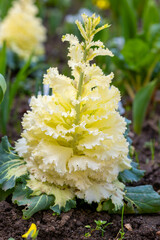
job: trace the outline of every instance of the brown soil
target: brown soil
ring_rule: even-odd
[[[0,203],[0,240],[8,240],[9,237],[13,237],[17,240],[22,239],[22,234],[24,234],[33,222],[37,225],[39,231],[38,240],[79,240],[83,239],[96,240],[102,239],[109,240],[113,240],[120,239],[120,235],[117,235],[121,227],[121,215],[109,215],[108,213],[104,212],[99,213],[95,211],[95,206],[83,205],[79,202],[77,209],[74,209],[66,213],[63,213],[59,216],[53,216],[53,212],[49,210],[36,213],[33,217],[28,220],[22,220],[22,209],[11,203],[10,199],[7,200]],[[152,121],[146,121],[141,135],[137,136],[130,131],[130,135],[133,140],[133,144],[138,155],[140,167],[146,170],[145,177],[138,183],[135,185],[146,184],[151,184],[156,191],[160,192],[160,141],[157,127],[159,119],[158,115],[155,115]],[[143,215],[124,215],[124,228],[125,234],[124,239],[131,240],[149,240],[160,239],[160,214],[147,214]],[[95,228],[94,220],[104,220],[111,223],[105,230],[104,237],[102,237],[101,231],[94,231],[90,238],[85,238],[85,234],[89,230],[84,226],[89,225],[93,228]],[[155,147],[154,159],[151,160],[151,152],[149,148],[145,147],[145,142],[150,140],[155,139],[154,145]]]

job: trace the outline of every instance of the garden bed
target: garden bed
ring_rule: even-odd
[[[121,215],[110,215],[106,212],[96,212],[95,209],[96,206],[82,205],[80,201],[78,207],[79,208],[70,210],[69,212],[53,216],[53,212],[49,210],[37,213],[28,220],[22,220],[22,212],[20,208],[11,203],[10,199],[7,200],[0,203],[0,240],[8,240],[9,237],[13,237],[17,240],[22,239],[21,237],[26,231],[32,223],[36,224],[39,231],[38,240],[61,240],[63,239],[67,240],[71,239],[75,240],[86,239],[94,240],[105,239],[119,239],[121,235],[117,235],[121,227]],[[136,161],[139,161],[141,169],[145,169],[146,171],[145,177],[135,185],[140,185],[151,184],[156,191],[160,191],[160,154],[159,137],[157,125],[159,119],[157,110],[157,116],[155,113],[153,121],[149,120],[145,122],[141,136],[137,136],[130,132],[134,147],[137,154]],[[132,240],[139,240],[160,239],[160,214],[146,214],[142,215],[124,215],[124,223],[125,239]],[[89,225],[93,228],[97,227],[94,220],[103,220],[112,223],[112,224],[106,227],[103,238],[100,231],[94,231],[89,239],[84,237],[85,233],[89,231],[85,226]],[[151,151],[150,147],[146,147],[146,143],[152,140],[154,140],[154,155]]]
[[[129,136],[133,142],[133,157],[139,168],[146,171],[144,178],[138,182],[126,185],[132,186],[147,185],[152,185],[155,191],[160,194],[160,106],[155,93],[159,86],[158,84],[160,64],[159,59],[155,59],[154,55],[158,56],[159,50],[159,16],[155,22],[150,21],[158,8],[148,4],[148,10],[144,9],[136,0],[134,8],[126,4],[117,11],[111,3],[110,10],[104,11],[104,22],[108,21],[105,17],[109,18],[111,22],[115,22],[115,31],[113,27],[113,43],[107,34],[100,35],[107,46],[113,50],[115,57],[112,64],[104,59],[103,65],[99,58],[97,64],[103,66],[105,74],[112,71],[115,72],[115,82],[112,83],[119,88],[121,92],[128,91],[126,96],[124,96],[126,105],[124,109],[131,109],[130,105],[134,106],[133,108],[134,130],[132,124]],[[77,207],[65,213],[63,211],[59,216],[50,210],[40,211],[27,220],[22,219],[22,213],[23,207],[19,207],[12,203],[11,196],[5,200],[0,202],[0,240],[22,239],[22,235],[28,230],[32,223],[36,224],[38,231],[38,235],[37,240],[80,240],[84,239],[95,240],[103,239],[108,240],[119,240],[123,239],[134,240],[139,240],[160,239],[160,212],[156,214],[133,214],[127,215],[109,214],[106,212],[96,212],[97,204],[89,205],[82,200],[77,200]],[[71,22],[67,22],[65,17],[67,13],[77,13],[75,4],[70,4],[70,8],[66,6],[50,6],[50,4],[45,7],[38,0],[42,18],[47,28],[47,40],[45,46],[45,61],[43,57],[37,65],[30,64],[30,57],[23,69],[20,63],[16,67],[16,60],[11,68],[11,63],[5,67],[9,73],[5,74],[5,68],[3,63],[0,68],[3,70],[2,75],[7,76],[6,81],[10,76],[9,88],[2,103],[2,114],[1,119],[3,132],[5,132],[3,127],[6,119],[7,135],[12,146],[14,146],[16,140],[20,139],[20,133],[23,131],[21,125],[21,119],[29,108],[28,99],[33,93],[43,89],[41,82],[43,74],[49,66],[58,67],[61,73],[67,76],[71,74],[66,66],[68,44],[61,43],[59,36],[69,32],[76,34]],[[143,207],[147,206],[144,212],[156,212],[153,206],[155,198],[149,198],[149,204],[144,204],[141,198],[142,194],[136,199],[138,203],[143,203]],[[82,94],[82,87],[84,70],[82,69],[79,79],[76,101]],[[99,220],[108,223],[104,230],[104,232],[96,229],[96,221]],[[81,103],[75,105],[76,117],[73,123],[78,124],[80,120],[79,114]],[[85,62],[86,67],[87,63],[86,57],[89,53],[87,49],[81,47],[84,55],[81,63]],[[0,60],[5,58],[6,54],[6,46],[4,42],[0,55]],[[141,134],[137,135],[133,132],[140,132],[143,121],[143,117],[147,108],[147,120],[145,120]],[[56,194],[48,193],[42,190],[40,194],[48,194],[53,199],[55,204]],[[114,42],[119,35],[118,32],[123,35],[117,38],[122,39],[121,46]],[[131,111],[127,110],[125,117],[132,120]],[[117,165],[125,159],[120,152]],[[21,186],[26,179],[23,173],[24,177],[20,180],[17,176],[16,183],[21,180]],[[116,22],[121,22],[122,26],[126,25],[126,29],[116,26]],[[90,88],[90,94],[99,85],[97,84]],[[121,148],[123,151],[126,146],[126,159],[128,152],[127,144]],[[8,154],[7,164],[11,159],[5,147],[4,152]],[[73,151],[75,154],[75,149],[76,141],[73,141]],[[131,201],[132,208],[136,207],[136,202]],[[136,26],[143,25],[141,30],[136,29]],[[33,209],[40,203],[36,200]],[[38,136],[33,128],[33,132],[39,141]],[[77,134],[75,130],[75,134],[73,140],[77,139]],[[102,169],[106,174],[108,167]],[[0,141],[4,134],[0,133]],[[106,145],[104,145],[104,153],[106,153]],[[19,201],[17,193],[15,201]],[[144,32],[144,37],[141,36],[140,32]],[[143,19],[142,12],[144,11],[145,18]],[[132,103],[128,101],[128,98],[133,100]],[[3,85],[3,95],[5,92],[5,88]],[[6,116],[10,116],[8,123]],[[124,131],[120,133],[124,138]],[[37,71],[34,69],[40,64]],[[12,85],[17,88],[13,91]],[[115,145],[118,150],[118,145],[113,141]],[[106,197],[110,196],[113,196],[112,192]],[[114,128],[114,133],[119,129]],[[149,11],[153,7],[155,11]],[[90,36],[89,30],[86,36]],[[64,189],[67,184],[64,181]],[[126,197],[123,203],[127,203]],[[100,74],[99,79],[104,76]],[[115,106],[113,112],[118,108]],[[64,153],[62,159],[66,158]],[[1,184],[5,183],[3,178]],[[75,60],[72,56],[70,60]],[[43,58],[44,63],[40,63]],[[53,93],[57,91],[53,88]],[[3,174],[6,170],[3,170],[1,176]],[[7,172],[9,167],[6,165]],[[98,82],[97,74],[95,76]],[[28,176],[31,174],[28,170]],[[112,12],[111,16],[108,11]],[[53,205],[49,204],[48,208]],[[120,17],[124,14],[124,18]],[[133,28],[133,32],[129,30]],[[4,156],[2,160],[6,160]],[[135,192],[131,192],[132,196]],[[137,179],[139,179],[138,172]],[[149,208],[151,204],[151,211]]]

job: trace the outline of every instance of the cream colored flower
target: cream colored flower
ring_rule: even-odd
[[[112,56],[112,54],[100,41],[96,42],[93,41],[94,33],[109,26],[106,25],[98,29],[96,27],[100,20],[93,15],[90,18],[83,14],[84,23],[84,27],[78,21],[77,24],[86,41],[80,43],[76,37],[68,34],[62,38],[70,43],[69,52],[70,59],[69,64],[72,70],[72,79],[59,74],[57,68],[50,68],[44,78],[44,84],[49,84],[53,91],[53,96],[43,96],[33,97],[30,104],[31,110],[24,116],[22,124],[24,129],[22,137],[16,144],[16,149],[20,156],[24,157],[31,178],[28,182],[28,186],[34,190],[34,194],[40,194],[40,192],[56,195],[56,199],[60,199],[60,193],[66,189],[66,201],[69,192],[72,197],[76,196],[85,200],[89,203],[96,202],[110,198],[117,208],[121,206],[124,193],[124,185],[117,180],[119,172],[130,168],[130,161],[127,156],[128,154],[128,144],[124,136],[126,125],[124,118],[117,111],[120,98],[120,93],[118,89],[110,84],[113,77],[113,72],[106,77],[100,68],[95,64],[91,64],[90,61],[94,56],[106,54]],[[58,187],[61,192],[57,195]]]
[[[19,1],[14,1],[13,5],[9,11],[7,15],[0,25],[0,44],[1,44],[5,41],[8,47],[15,52],[21,57],[25,59],[26,59],[33,53],[34,56],[42,55],[44,53],[44,49],[43,44],[46,39],[46,30],[43,26],[40,18],[36,17],[36,15],[38,11],[37,7],[35,6],[33,0],[17,0]]]

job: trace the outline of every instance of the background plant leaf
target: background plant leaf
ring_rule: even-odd
[[[148,30],[152,24],[159,23],[160,21],[160,15],[159,10],[157,6],[156,1],[152,0],[148,0],[144,10],[143,19],[143,25],[144,33],[147,34]]]
[[[11,5],[14,0],[1,0],[0,3],[0,18],[3,19],[6,15],[8,11],[8,10],[11,6]]]
[[[15,79],[11,86],[9,95],[9,99],[8,114],[9,114],[13,101],[14,98],[19,88],[21,82],[25,80],[26,79],[28,75],[28,71],[31,63],[32,57],[32,55],[30,55],[30,56],[23,66],[17,74]]]
[[[150,65],[155,57],[153,53],[151,51],[148,44],[142,40],[137,38],[129,40],[128,40],[121,52],[127,65],[128,65],[128,69],[138,72],[142,71],[142,69],[147,68],[148,65]]]
[[[137,22],[136,13],[133,4],[131,0],[121,0],[120,7],[119,5],[120,9],[121,23],[123,35],[126,40],[128,40],[130,38],[134,38],[136,36],[137,28]],[[117,5],[119,3],[118,1]]]
[[[160,24],[154,24],[152,25],[151,25],[148,31],[147,37],[146,37],[148,42],[150,46],[154,51],[154,53],[155,53],[159,52],[160,48]],[[160,57],[159,58],[160,60]]]
[[[146,114],[147,108],[154,90],[156,86],[157,82],[155,79],[154,81],[152,81],[144,87],[139,90],[135,96],[135,98],[133,104],[133,121],[134,131],[138,134],[140,134],[143,122]]]
[[[1,49],[0,50],[0,73],[5,76],[6,70],[6,60],[7,62],[6,57],[7,59],[6,54],[6,43],[4,42]]]
[[[6,89],[6,83],[4,78],[0,73],[0,104],[2,102]]]

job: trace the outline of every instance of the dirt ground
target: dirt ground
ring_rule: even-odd
[[[37,213],[28,220],[22,220],[22,209],[11,203],[10,198],[6,201],[0,202],[0,240],[8,240],[9,237],[13,237],[17,240],[22,239],[21,236],[25,233],[32,223],[36,224],[39,231],[38,240],[80,240],[84,239],[95,240],[103,239],[108,240],[113,240],[120,239],[120,235],[117,234],[121,228],[121,215],[110,215],[105,212],[95,212],[95,206],[83,205],[79,202],[77,209],[74,209],[66,213],[63,213],[59,216],[53,216],[53,212],[49,210]],[[136,153],[136,161],[138,161],[141,169],[145,169],[146,171],[145,177],[139,182],[133,185],[138,185],[151,184],[156,191],[160,192],[160,138],[158,125],[159,115],[156,113],[152,119],[145,122],[143,130],[140,136],[135,135],[132,130],[130,133]],[[124,228],[125,234],[124,239],[129,240],[149,240],[160,239],[160,214],[146,214],[144,215],[124,215]],[[95,224],[94,220],[104,220],[112,224],[106,227],[103,238],[100,231],[94,231],[90,237],[86,238],[84,235],[89,230],[84,226],[89,225],[93,228],[95,228]],[[152,141],[153,139],[154,151],[151,155],[151,149],[146,146],[146,142]]]

